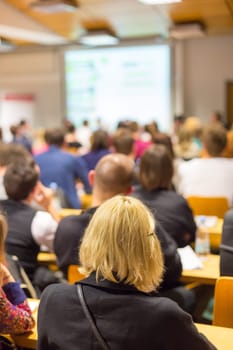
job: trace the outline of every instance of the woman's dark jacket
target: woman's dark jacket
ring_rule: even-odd
[[[96,283],[96,278],[94,273],[90,277],[80,282],[83,287],[84,294],[89,310],[93,315],[100,332],[111,350],[140,350],[144,349],[165,350],[180,350],[184,349],[195,350],[211,350],[215,349],[203,335],[199,334],[189,315],[180,309],[176,303],[166,298],[153,296],[140,292],[133,287],[121,283],[117,284],[106,280]],[[57,284],[48,287],[42,295],[39,309],[38,322],[38,334],[39,338],[37,350],[88,350],[101,349],[85,316],[77,294],[77,285]]]

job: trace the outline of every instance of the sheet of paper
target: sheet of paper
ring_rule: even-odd
[[[33,312],[38,308],[39,304],[39,300],[35,299],[27,299],[29,306],[32,312]]]
[[[183,248],[179,248],[177,249],[180,256],[183,270],[188,270],[199,269],[203,268],[203,265],[200,259],[189,245],[188,245]]]
[[[205,217],[205,226],[210,228],[215,226],[216,225],[218,221],[218,217],[216,216],[205,216],[201,215],[199,216],[195,216],[195,219],[197,226],[200,226],[201,218]]]

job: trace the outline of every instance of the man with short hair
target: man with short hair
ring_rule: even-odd
[[[96,169],[89,172],[89,180],[93,187],[93,194],[92,207],[81,215],[75,216],[68,216],[61,220],[58,227],[54,243],[54,250],[57,256],[59,266],[66,275],[67,269],[70,264],[78,264],[78,250],[83,234],[91,219],[97,207],[107,200],[118,194],[129,194],[131,191],[131,186],[134,174],[134,162],[129,159],[126,155],[115,153],[104,156],[97,164]],[[165,266],[165,272],[163,284],[163,288],[171,288],[177,281],[180,277],[182,268],[179,256],[176,249],[177,247],[174,241],[163,229],[159,224],[156,228],[156,233],[161,243],[164,256]]]
[[[19,144],[10,144],[0,143],[0,199],[5,199],[8,197],[7,196],[3,182],[3,178],[7,168],[10,164],[17,162],[15,161],[19,162],[20,160],[24,161],[28,159],[32,159],[32,155],[28,152],[26,148]]]
[[[65,135],[62,129],[55,128],[46,131],[45,135],[45,139],[49,146],[48,150],[36,156],[35,159],[40,168],[40,177],[43,184],[48,187],[55,183],[57,187],[63,190],[67,202],[67,206],[71,208],[80,208],[81,204],[77,194],[76,184],[76,180],[80,179],[83,184],[86,193],[91,193],[91,188],[88,182],[88,173],[83,160],[82,159],[62,150],[65,140]]]
[[[37,261],[37,255],[40,250],[41,245],[46,246],[48,250],[53,251],[53,245],[54,237],[57,226],[58,217],[56,212],[52,205],[51,198],[47,193],[46,190],[38,180],[38,172],[33,160],[22,160],[9,165],[4,176],[4,185],[9,199],[4,200],[0,200],[0,207],[7,216],[8,226],[8,231],[6,239],[6,252],[11,255],[16,255],[32,282],[39,265]],[[29,206],[32,200],[37,202],[44,210],[37,210]]]
[[[216,124],[207,126],[204,128],[202,140],[204,149],[205,156],[202,158],[198,158],[183,162],[178,167],[178,182],[177,186],[178,192],[182,194],[186,197],[191,196],[219,197],[225,197],[229,200],[229,205],[233,206],[233,188],[232,184],[233,174],[233,160],[221,157],[227,142],[226,131],[221,125]]]

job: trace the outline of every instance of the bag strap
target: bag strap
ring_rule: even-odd
[[[93,316],[90,312],[88,308],[84,298],[82,286],[81,284],[77,284],[77,289],[78,295],[81,305],[86,317],[90,324],[96,338],[101,346],[103,350],[109,350],[109,348],[107,344],[103,338],[100,332],[95,323]]]

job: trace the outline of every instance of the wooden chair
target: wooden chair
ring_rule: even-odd
[[[79,272],[79,266],[77,265],[69,265],[68,270],[67,278],[69,283],[72,284],[81,280],[85,278],[85,276]]]
[[[218,326],[233,328],[233,277],[220,277],[216,282],[215,289],[214,302],[213,325]]]
[[[92,194],[84,194],[80,196],[81,206],[82,209],[87,209],[91,207],[92,198]]]
[[[223,218],[225,213],[229,208],[229,204],[227,198],[223,197],[209,197],[195,196],[191,196],[186,198],[192,210],[194,215],[203,215],[216,216],[220,218]]]
[[[83,210],[79,209],[64,208],[59,211],[59,216],[61,219],[67,216],[72,215],[79,215],[83,212],[81,211]]]

